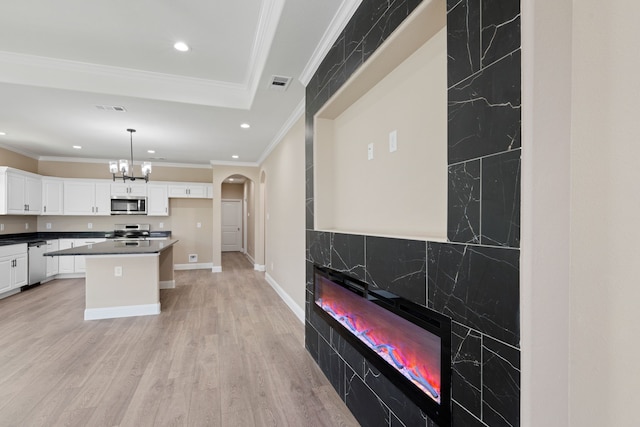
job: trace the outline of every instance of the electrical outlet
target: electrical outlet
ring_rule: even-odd
[[[197,228],[201,228],[202,226],[201,222],[197,222],[197,225],[196,223]]]
[[[25,223],[25,230],[28,230],[29,228],[29,223]]]
[[[88,223],[87,227],[89,228],[87,229],[92,229],[93,228],[93,224],[92,223]]]
[[[397,151],[397,130],[393,130],[393,131],[389,133],[389,152],[393,152]]]
[[[48,229],[48,230],[52,228],[52,223],[46,223],[46,229]]]
[[[374,157],[374,145],[373,143],[369,143],[367,149],[367,158],[368,160],[372,160]]]
[[[274,264],[275,263],[271,262],[271,269],[273,272],[274,268]]]
[[[123,272],[122,270],[122,266],[115,266],[114,269],[114,273],[115,277],[121,277]]]
[[[188,258],[189,263],[197,263],[198,259],[198,255],[196,254],[190,254],[189,253]]]
[[[0,224],[0,231],[4,231],[4,224]]]
[[[159,228],[162,229],[164,228],[164,223],[162,222],[159,223]]]

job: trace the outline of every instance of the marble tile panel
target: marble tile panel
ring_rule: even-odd
[[[390,421],[390,413],[388,408],[365,384],[357,374],[347,366],[346,374],[345,403],[362,427],[371,427],[388,426]]]
[[[427,416],[423,414],[419,407],[405,396],[396,386],[367,361],[365,359],[365,375],[364,377],[365,383],[388,407],[406,426],[425,426],[427,421]]]
[[[366,254],[366,281],[371,286],[389,291],[421,305],[426,305],[427,282],[426,277],[427,272],[426,257],[426,242],[411,240],[366,236],[365,240]]]
[[[480,172],[480,160],[475,160],[454,165],[448,167],[448,218],[447,222],[448,234],[448,239],[453,242],[468,243],[480,243],[480,191],[481,187]]]
[[[319,315],[315,311],[312,307],[310,314],[310,323],[322,338],[323,338],[328,342],[330,342],[331,336],[331,328],[327,322]],[[312,304],[316,304],[313,301]]]
[[[331,242],[331,233],[314,231],[307,230],[306,234],[307,238],[307,260],[320,266],[331,267],[331,250],[330,246]]]
[[[481,241],[482,245],[505,246],[516,248],[520,247],[520,208],[521,204],[520,195],[521,183],[520,179],[521,173],[520,149],[481,159],[482,165]]]
[[[354,235],[338,233],[333,233],[331,244],[331,265],[333,269],[344,273],[350,276],[365,281],[365,253],[364,236],[360,235]]]
[[[493,426],[520,426],[520,351],[486,336],[483,339],[483,421],[487,424]]]
[[[482,44],[482,67],[486,66],[494,62],[519,48],[521,44],[520,13],[520,1],[490,0],[482,0],[482,20],[481,24]]]
[[[345,54],[345,41],[344,32],[339,36],[325,56],[314,75],[317,76],[317,92],[319,93],[330,81],[338,70],[344,63],[346,57]]]
[[[332,346],[335,350],[344,360],[349,367],[358,375],[362,378],[364,378],[365,366],[365,360],[364,356],[351,345],[345,338],[340,335],[337,331],[333,330],[332,339]]]
[[[466,327],[455,322],[452,323],[452,398],[463,406],[474,415],[479,418],[481,417],[481,410],[482,404],[481,395],[482,351],[482,339],[480,334]]]
[[[454,1],[448,0],[447,25],[447,50],[448,62],[447,66],[448,84],[448,88],[465,79],[480,69],[480,11],[481,9],[479,0],[461,0]]]
[[[486,427],[488,426],[468,412],[460,405],[455,402],[452,402],[452,426],[459,427]]]
[[[485,334],[490,335],[515,346],[519,345],[520,335],[519,312],[519,250],[444,243],[429,242],[428,246],[429,268],[429,300],[432,308],[450,317],[454,320]]]
[[[521,144],[521,93],[520,52],[519,50],[475,74],[471,77],[448,89],[448,163],[452,164],[485,156],[519,148]]]
[[[310,323],[308,320],[305,324],[305,347],[317,364],[318,358],[318,333]]]
[[[384,14],[375,22],[365,37],[363,43],[363,58],[365,62],[375,51],[408,16],[408,7],[407,0],[396,0],[388,3],[388,7]]]
[[[344,362],[329,344],[329,343],[322,338],[320,338],[318,344],[318,364],[325,375],[335,389],[339,396],[344,397],[345,372],[345,366]]]

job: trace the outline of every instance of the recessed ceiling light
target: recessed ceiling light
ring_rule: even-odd
[[[237,155],[232,155],[233,160],[234,159],[238,159],[240,157]]]
[[[184,52],[186,52],[190,50],[189,46],[186,43],[182,42],[177,42],[174,44],[174,48],[179,51]]]
[[[0,132],[0,136],[4,136],[7,134],[4,132]]]
[[[242,123],[240,126],[241,128],[246,129],[250,128],[250,125],[247,123]]]
[[[155,154],[155,150],[147,150],[147,153],[151,154]]]
[[[234,178],[229,178],[228,180],[229,182],[233,182],[234,180]]]
[[[75,145],[71,148],[78,150],[82,149],[82,146],[76,145]]]

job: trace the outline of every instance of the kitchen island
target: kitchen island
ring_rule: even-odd
[[[85,283],[86,291],[84,320],[90,320],[160,314],[159,290],[175,287],[173,268],[173,246],[179,240],[142,240],[140,241],[109,241],[45,253],[45,256],[84,256],[86,260],[86,276]]]

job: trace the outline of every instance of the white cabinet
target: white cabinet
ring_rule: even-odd
[[[175,184],[170,184],[168,187],[169,197],[174,198],[208,198],[207,184],[201,183],[177,183]]]
[[[84,273],[86,272],[86,265],[85,256],[59,256],[59,274]],[[103,242],[107,239],[101,238],[93,238],[89,239],[59,239],[59,250],[79,247],[97,243]]]
[[[41,177],[38,175],[3,166],[0,170],[0,214],[25,215],[40,215],[42,207],[42,190]]]
[[[17,244],[0,247],[0,293],[1,293],[27,285],[28,279],[28,271],[27,267],[28,259],[27,244]]]
[[[147,184],[144,182],[137,182],[123,183],[112,183],[110,187],[111,189],[111,196],[147,196]]]
[[[147,216],[168,216],[169,214],[168,186],[164,184],[149,184],[147,187]]]
[[[55,257],[47,256],[46,259],[46,277],[51,277],[59,273],[59,257]],[[59,250],[59,244],[58,240],[47,240],[47,252],[51,252]]]
[[[74,180],[68,179],[64,181],[64,195],[63,199],[64,215],[91,215],[106,216],[110,215],[111,184],[108,182],[95,182],[84,180]]]
[[[63,207],[63,180],[53,178],[43,177],[42,182],[42,215],[63,215],[64,212]]]

